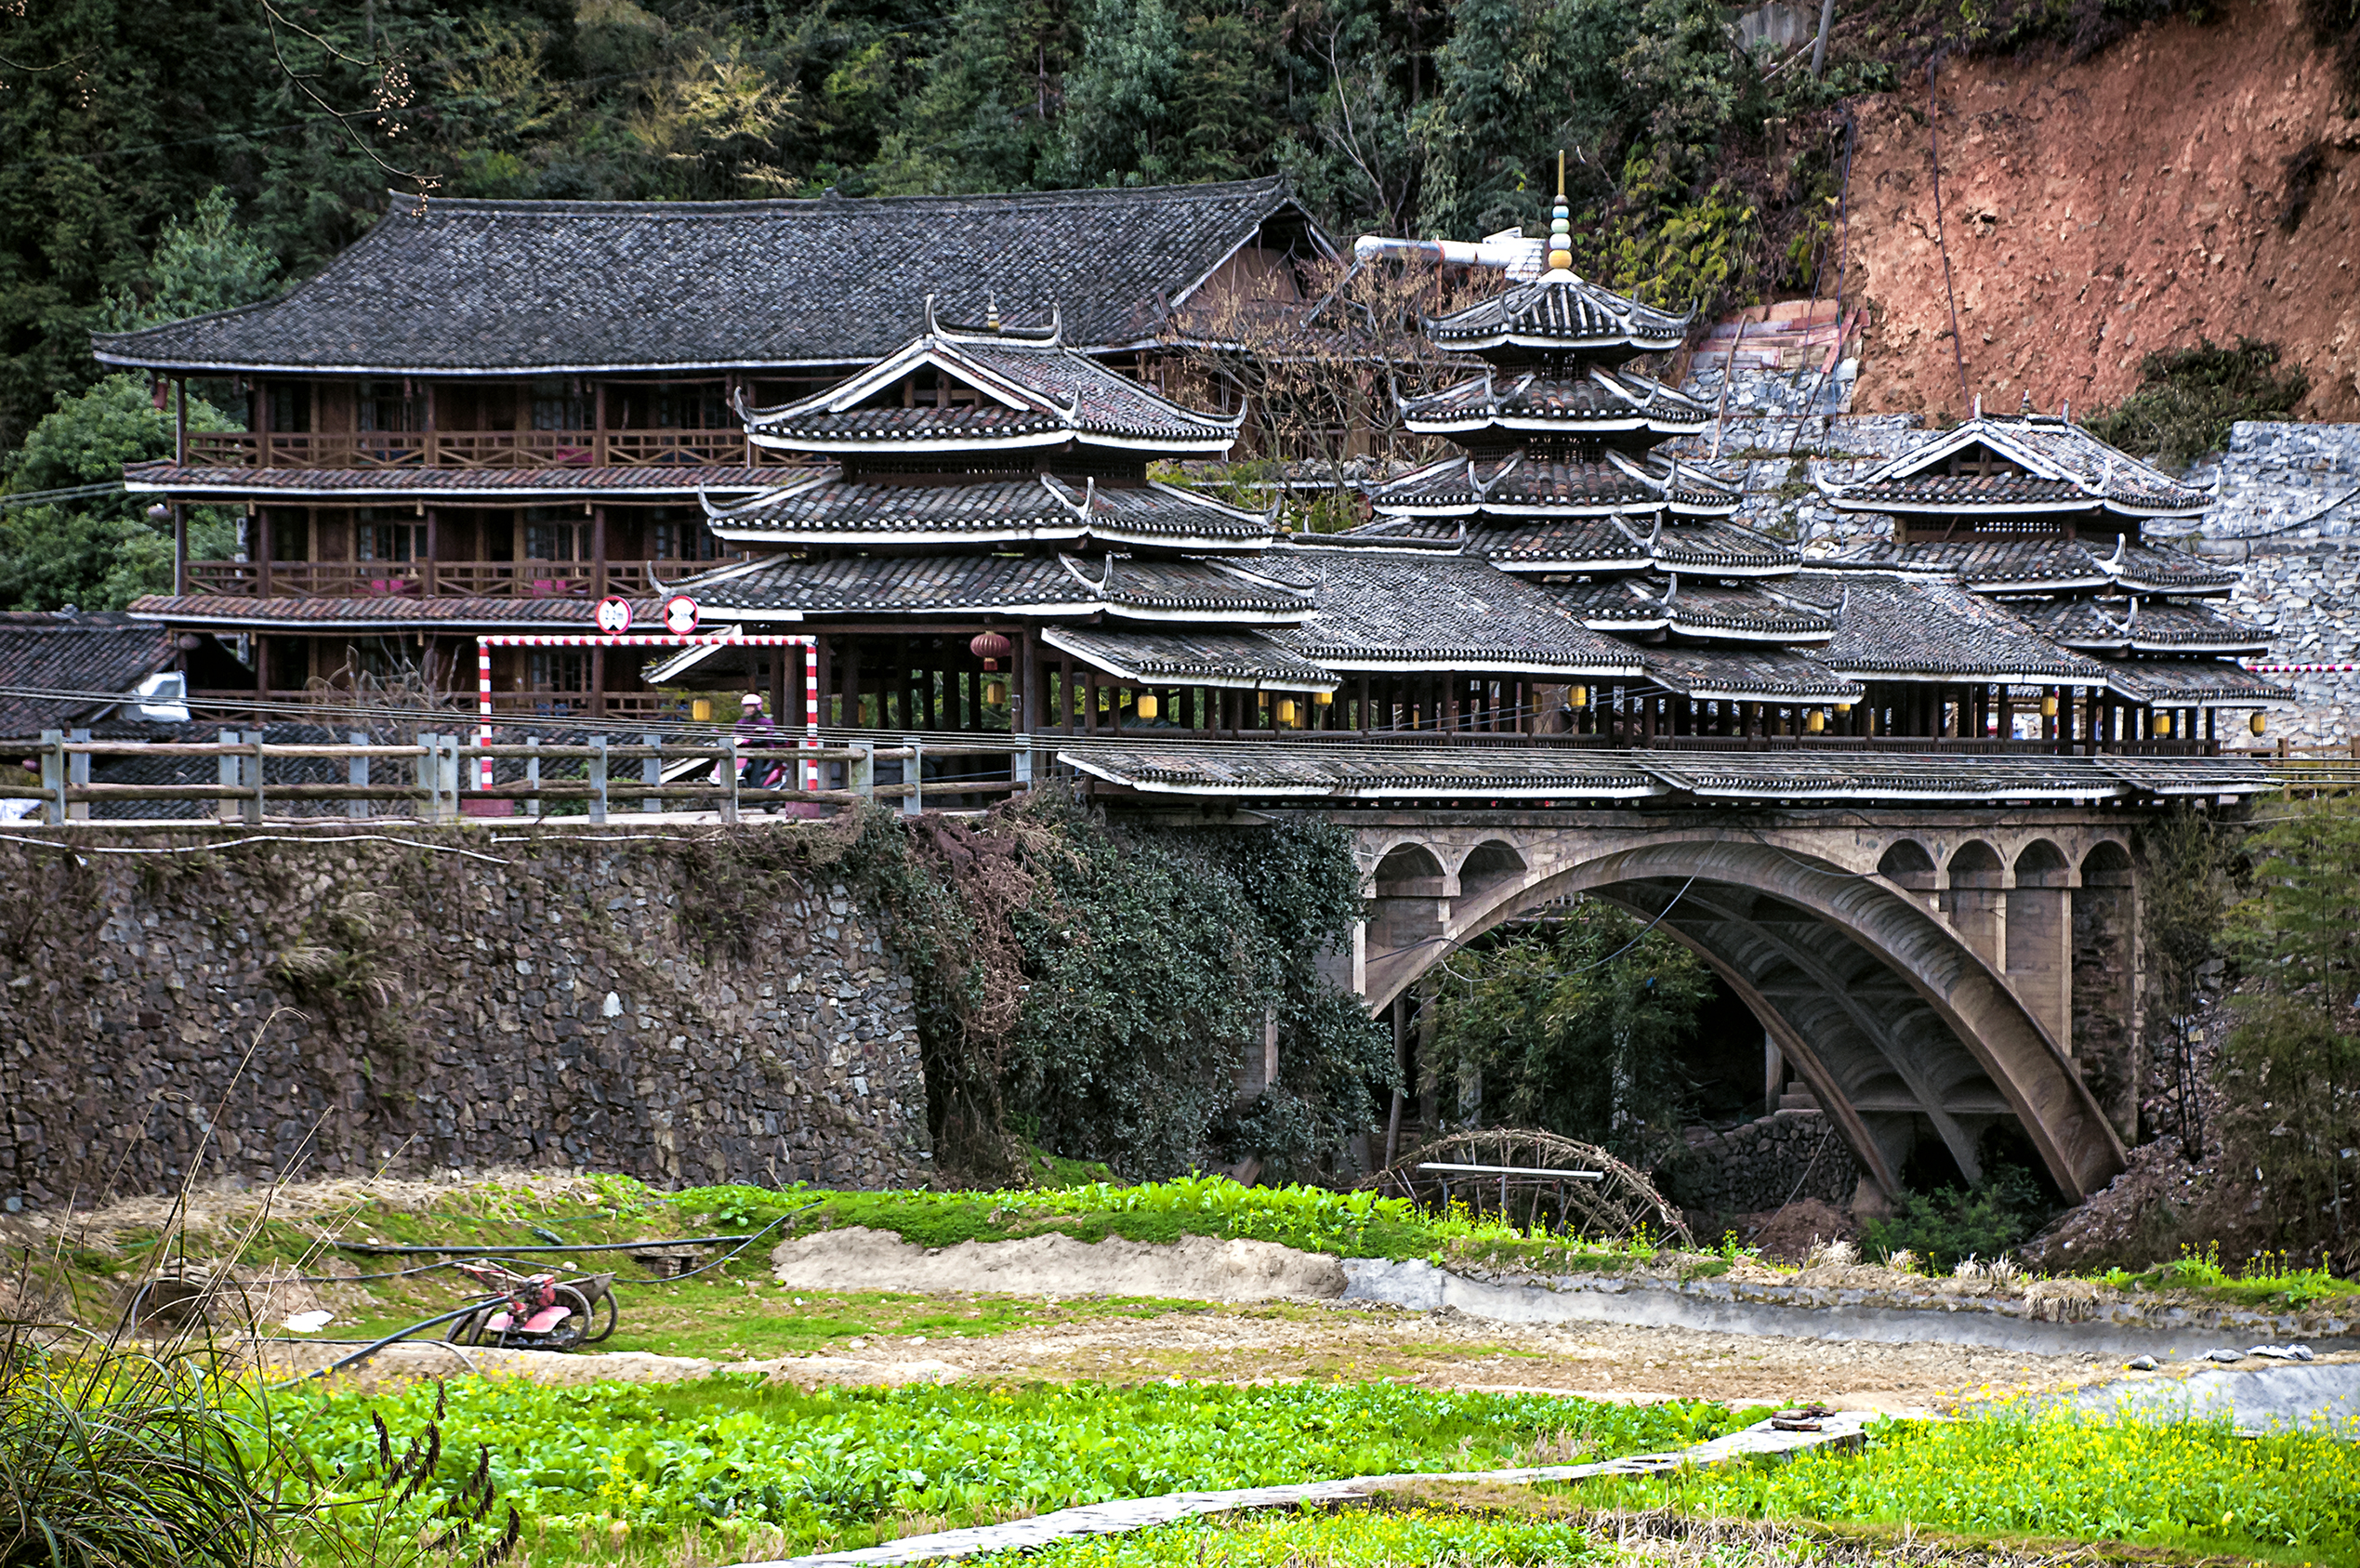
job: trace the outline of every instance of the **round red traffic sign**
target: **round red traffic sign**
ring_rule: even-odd
[[[666,600],[664,606],[664,618],[666,628],[672,635],[685,637],[695,633],[699,624],[699,607],[693,599],[684,594],[676,594]]]
[[[594,611],[595,624],[600,632],[609,636],[620,636],[629,632],[632,623],[632,612],[628,600],[617,596],[609,596],[600,600]]]

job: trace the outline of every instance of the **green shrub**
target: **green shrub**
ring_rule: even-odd
[[[19,1568],[256,1568],[277,1535],[278,1511],[264,1474],[250,1459],[253,1431],[223,1405],[220,1388],[190,1362],[105,1345],[46,1349],[30,1324],[0,1327],[0,1563]]]
[[[2281,353],[2276,344],[2241,336],[2235,348],[2222,348],[2201,336],[2195,348],[2154,351],[2142,358],[2141,387],[2114,409],[2093,411],[2087,427],[2101,439],[2134,454],[2154,455],[2170,466],[2183,466],[2224,447],[2235,421],[2285,419],[2310,390],[2309,377],[2299,368],[2274,374]]]
[[[1919,1257],[1935,1274],[1947,1274],[1967,1258],[1994,1259],[2024,1241],[2037,1230],[2048,1204],[2036,1178],[2019,1166],[1997,1162],[1990,1166],[1984,1182],[1971,1189],[1946,1187],[1931,1193],[1904,1193],[1892,1217],[1869,1220],[1862,1236],[1867,1255],[1872,1258],[1906,1250]]]

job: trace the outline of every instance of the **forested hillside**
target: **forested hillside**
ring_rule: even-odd
[[[1336,229],[1470,236],[1539,218],[1554,151],[1570,150],[1584,266],[1628,283],[1662,273],[1672,295],[1748,296],[1809,288],[1836,208],[1848,97],[1908,80],[1938,50],[2039,46],[2084,53],[2182,0],[1846,0],[1820,79],[1800,46],[1744,48],[1733,9],[1707,0],[790,0],[720,6],[695,0],[348,0],[310,7],[282,0],[31,0],[0,11],[0,450],[14,448],[57,397],[91,382],[86,330],[241,302],[316,268],[365,230],[392,190],[430,196],[684,199],[962,191],[1206,179],[1285,170]],[[2360,0],[2304,0],[2330,27]],[[231,210],[199,211],[218,187]]]

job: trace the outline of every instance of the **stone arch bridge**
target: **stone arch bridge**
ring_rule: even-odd
[[[1892,1196],[1905,1161],[1921,1140],[1935,1139],[1970,1179],[1980,1179],[1980,1135],[2006,1118],[2019,1123],[2060,1189],[2077,1198],[2105,1185],[2123,1166],[2124,1139],[2136,1131],[2141,953],[2133,813],[2107,808],[1650,813],[1611,810],[1325,812],[1351,832],[1372,912],[1351,955],[1351,985],[1378,1012],[1447,954],[1513,916],[1571,893],[1589,893],[1649,920],[1695,952],[1748,1007],[1847,1141],[1870,1182]]]

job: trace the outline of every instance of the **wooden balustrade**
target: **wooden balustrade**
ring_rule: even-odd
[[[501,561],[274,561],[266,565],[249,561],[189,561],[190,592],[241,597],[335,597],[592,598],[597,592],[598,566],[594,561],[505,560]],[[718,563],[672,560],[609,560],[605,566],[606,592],[627,597],[651,597],[659,582],[667,583]]]
[[[1035,748],[1028,740],[944,746],[837,740],[744,750],[735,735],[708,730],[692,734],[591,734],[579,740],[504,739],[420,730],[411,743],[376,744],[364,732],[350,731],[349,743],[269,743],[261,731],[223,730],[215,742],[93,741],[88,730],[46,731],[33,753],[38,785],[0,784],[0,798],[37,801],[42,824],[54,826],[88,820],[94,806],[136,807],[204,802],[223,823],[257,825],[271,816],[364,818],[388,814],[448,822],[461,816],[542,816],[551,808],[603,824],[612,809],[654,813],[669,810],[713,810],[726,823],[737,821],[743,807],[793,804],[856,805],[874,800],[897,800],[904,812],[920,810],[928,795],[968,797],[1030,787]],[[876,766],[885,760],[919,774],[925,755],[1007,758],[1006,778],[878,784]],[[130,784],[93,780],[92,766],[101,758],[181,759],[188,776],[174,782]],[[845,788],[765,787],[759,781],[771,762],[844,771]],[[267,777],[271,761],[310,765],[305,777]]]
[[[402,468],[540,468],[571,467],[694,465],[737,467],[790,461],[789,456],[750,445],[740,429],[666,428],[595,430],[469,430],[336,432],[191,432],[187,438],[190,463],[208,467],[370,469]]]

